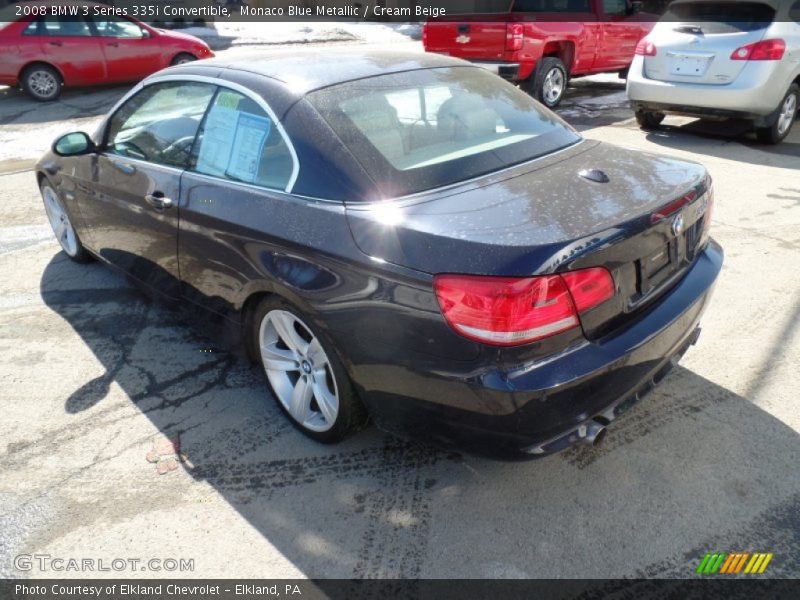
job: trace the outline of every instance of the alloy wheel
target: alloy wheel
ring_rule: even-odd
[[[28,84],[30,91],[38,97],[43,98],[50,98],[57,92],[58,82],[56,78],[51,72],[44,70],[36,70],[29,75],[28,80]]]
[[[64,251],[71,257],[75,257],[78,252],[78,242],[76,234],[67,214],[62,205],[60,200],[54,190],[48,186],[44,186],[42,191],[46,212],[55,236]]]
[[[789,129],[792,125],[797,112],[797,94],[793,93],[790,93],[783,102],[778,119],[777,129],[779,136],[783,136]]]
[[[558,68],[553,67],[547,74],[543,83],[543,97],[548,105],[552,105],[556,103],[563,93],[564,85],[564,77],[562,71]]]
[[[339,411],[339,398],[337,386],[329,359],[319,340],[299,317],[288,311],[275,309],[267,313],[262,320],[259,331],[259,345],[261,358],[270,384],[278,400],[295,421],[310,431],[323,432],[330,430],[335,424]]]

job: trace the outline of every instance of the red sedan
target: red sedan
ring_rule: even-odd
[[[145,77],[167,66],[215,56],[207,44],[198,38],[177,32],[157,29],[129,17],[101,14],[109,10],[108,6],[84,2],[68,4],[77,7],[77,15],[61,16],[52,14],[52,4],[28,3],[24,5],[30,13],[0,27],[0,85],[20,86],[33,98],[40,101],[51,101],[59,97],[63,86],[84,86],[135,81]]]

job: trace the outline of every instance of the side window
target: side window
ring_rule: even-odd
[[[109,17],[102,17],[98,16],[93,19],[95,29],[100,37],[106,37],[140,39],[144,37],[143,29],[136,24],[125,19]]]
[[[78,37],[90,37],[92,33],[87,22],[82,17],[73,17],[49,15],[30,23],[23,32],[24,35],[40,35],[55,36]]]
[[[106,152],[126,157],[138,159],[164,165],[184,168],[187,164],[199,125],[215,91],[215,86],[207,84],[181,81],[149,85],[126,102],[110,119],[106,140]]]
[[[614,16],[625,16],[627,13],[627,0],[603,0],[603,11],[605,15]]]
[[[37,19],[32,21],[27,25],[23,31],[23,35],[28,36],[36,35],[40,35],[40,30],[42,19]]]
[[[252,99],[229,89],[221,87],[204,121],[192,163],[193,170],[199,173],[280,190],[285,189],[290,181],[294,165],[293,158],[284,138],[271,117]]]

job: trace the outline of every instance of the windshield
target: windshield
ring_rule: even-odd
[[[548,154],[579,141],[578,134],[552,113],[517,88],[482,69],[473,66],[419,70],[380,76],[341,84],[309,94],[309,99],[384,193],[396,196],[413,193],[465,180]]]
[[[775,10],[764,3],[749,2],[682,2],[670,5],[662,20],[672,22],[676,30],[685,30],[690,33],[715,34],[720,34],[755,31],[766,27],[774,20]],[[687,25],[681,27],[681,22]]]

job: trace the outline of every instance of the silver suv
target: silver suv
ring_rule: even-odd
[[[646,129],[658,127],[666,113],[708,118],[740,118],[752,120],[759,141],[776,144],[787,136],[794,122],[800,102],[800,0],[769,0],[747,1],[715,0],[676,0],[669,7],[663,18],[638,45],[627,79],[627,93],[640,126]]]

